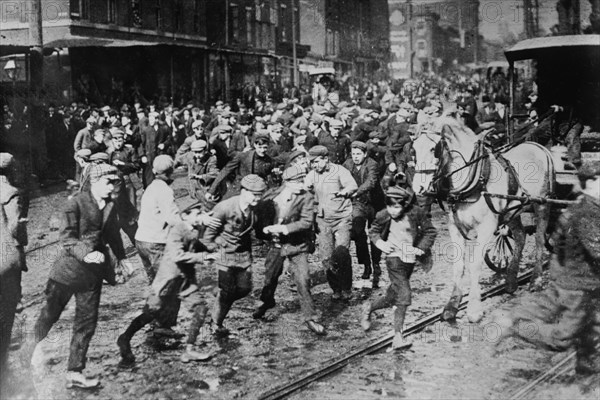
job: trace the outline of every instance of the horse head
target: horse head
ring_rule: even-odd
[[[436,147],[440,141],[441,136],[430,132],[423,132],[411,143],[415,158],[415,172],[412,184],[413,191],[418,195],[423,195],[433,190],[432,186],[434,175],[438,169],[438,159],[435,155]]]

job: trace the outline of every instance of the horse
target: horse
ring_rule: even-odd
[[[496,234],[513,235],[515,246],[512,258],[507,266],[506,287],[510,294],[517,289],[517,276],[522,252],[525,242],[525,232],[519,216],[526,206],[518,201],[493,197],[483,193],[505,195],[549,197],[554,191],[555,171],[552,157],[547,149],[537,143],[526,142],[513,147],[501,154],[496,154],[484,145],[484,135],[478,136],[461,121],[448,113],[438,118],[434,130],[440,134],[439,139],[430,134],[422,135],[414,142],[414,149],[418,168],[413,183],[416,192],[424,194],[434,187],[437,196],[448,202],[448,228],[452,242],[456,244],[461,252],[460,257],[453,257],[453,292],[442,314],[442,320],[454,321],[463,296],[460,284],[466,266],[470,274],[469,301],[466,315],[471,322],[479,322],[483,315],[481,302],[480,274],[485,255],[495,244]],[[532,284],[540,287],[546,234],[550,210],[548,205],[535,203],[526,207],[533,208],[536,219],[536,263],[534,267]],[[432,156],[437,159],[433,165]],[[435,174],[430,173],[432,169],[436,169]]]

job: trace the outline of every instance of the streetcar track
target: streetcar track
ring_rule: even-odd
[[[314,382],[326,377],[341,369],[364,356],[375,353],[389,346],[393,342],[394,332],[385,335],[379,339],[360,348],[346,353],[342,358],[335,360],[330,360],[327,365],[316,370],[308,373],[283,385],[270,390],[259,396],[259,400],[269,400],[282,399]],[[404,331],[407,336],[412,335],[439,321],[443,310],[439,310],[428,316],[424,317],[412,324]],[[483,300],[505,293],[505,282],[493,287],[481,294],[481,299]],[[521,285],[529,281],[533,275],[532,270],[528,270],[518,278],[518,284]],[[460,310],[466,309],[469,300],[463,300],[458,308]]]

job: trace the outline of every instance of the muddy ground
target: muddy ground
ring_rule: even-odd
[[[185,364],[178,360],[183,347],[178,342],[166,342],[157,347],[150,342],[145,332],[140,332],[132,342],[138,365],[132,369],[120,369],[116,338],[143,307],[148,282],[137,254],[131,257],[138,269],[128,282],[114,287],[104,285],[98,328],[90,347],[86,373],[100,378],[103,386],[95,391],[66,390],[64,383],[74,306],[70,304],[43,344],[48,360],[44,372],[34,374],[27,368],[17,348],[11,354],[13,398],[74,399],[136,398],[158,399],[209,398],[213,399],[256,398],[261,394],[386,334],[391,330],[391,310],[376,313],[373,330],[365,334],[358,324],[360,306],[364,300],[384,291],[355,288],[353,299],[347,302],[332,302],[327,283],[313,287],[314,298],[328,332],[326,337],[317,337],[301,323],[300,307],[288,276],[283,274],[277,294],[278,307],[268,312],[264,322],[252,319],[251,313],[257,305],[264,272],[264,249],[255,247],[254,294],[234,304],[226,322],[232,333],[228,339],[216,339],[207,325],[198,341],[202,349],[215,353],[209,362]],[[515,296],[502,296],[484,302],[486,314],[481,324],[469,324],[461,311],[457,326],[438,323],[415,337],[413,348],[400,354],[378,353],[353,363],[331,378],[313,384],[291,397],[297,399],[443,398],[503,398],[564,355],[514,343],[500,357],[493,354],[496,335],[488,313],[508,301],[516,301],[526,289],[521,288]],[[438,229],[438,238],[434,250],[437,255],[431,272],[416,271],[412,279],[414,293],[407,324],[442,308],[450,293],[450,257],[442,255],[451,251],[445,217],[441,210],[434,208],[434,223]],[[27,340],[44,299],[43,294],[49,268],[58,251],[58,244],[51,244],[28,253],[29,272],[23,276],[23,312],[18,315],[15,333],[23,338],[16,343]],[[36,192],[31,204],[29,233],[31,250],[58,239],[59,214],[68,194],[59,187]],[[535,398],[570,399],[578,398],[597,399],[600,394],[597,387],[590,390],[568,377],[558,382],[544,386]],[[216,291],[216,269],[206,266],[198,270],[204,296],[210,305]],[[185,178],[179,177],[174,184],[176,195],[185,195]],[[531,249],[533,245],[529,239],[522,268],[532,261]],[[184,312],[176,329],[184,333],[189,318]],[[491,271],[484,269],[483,278],[489,288],[493,279]],[[354,259],[355,284],[359,282],[362,271]],[[190,204],[191,200],[184,196],[177,200],[182,207]],[[318,259],[311,258],[313,269],[319,269]],[[387,287],[387,275],[384,271],[382,287]]]

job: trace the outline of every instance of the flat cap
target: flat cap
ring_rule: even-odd
[[[267,188],[265,181],[259,176],[255,174],[249,174],[244,177],[241,181],[241,187],[251,192],[256,193],[263,193]]]
[[[107,164],[96,164],[90,166],[88,172],[89,179],[91,183],[97,182],[103,178],[113,181],[121,179],[119,177],[117,168],[111,165]]]
[[[232,128],[230,125],[221,124],[223,125],[219,125],[214,128],[213,127],[213,132],[216,132],[217,134],[226,133],[231,133],[233,129]]]
[[[385,193],[386,197],[391,198],[403,200],[407,201],[411,201],[414,195],[414,192],[409,188],[404,188],[397,186],[390,186]]]
[[[81,149],[76,152],[75,156],[81,158],[88,160],[92,153],[91,150],[86,148],[87,149]]]
[[[305,169],[299,166],[293,166],[289,167],[283,172],[282,177],[284,181],[303,181],[307,174],[306,173]]]
[[[299,157],[307,156],[305,155],[307,154],[303,151],[297,150],[291,153],[288,159],[288,162],[292,163],[291,162]]]
[[[1,154],[0,152],[0,170],[3,170],[9,168],[14,162],[14,158],[12,154],[6,152],[2,152]]]
[[[192,128],[193,129],[199,126],[203,126],[204,124],[204,122],[200,119],[198,119],[193,122],[191,126]]]
[[[220,106],[224,105],[224,102],[220,100],[218,100],[215,104],[216,106]]]
[[[319,123],[320,125],[323,121],[323,117],[319,114],[315,112],[314,111],[310,118],[311,121],[318,125]]]
[[[354,148],[362,150],[364,152],[366,152],[367,148],[367,144],[361,141],[355,141],[351,143],[351,148],[355,149]]]
[[[267,145],[270,141],[270,137],[269,134],[265,132],[263,132],[255,134],[254,139],[254,144],[262,144],[266,143]]]
[[[208,147],[208,143],[204,140],[196,140],[190,145],[191,151],[201,151]]]
[[[404,118],[408,118],[410,117],[410,113],[407,109],[403,108],[399,108],[397,112],[397,115]]]
[[[309,151],[309,160],[313,160],[318,157],[328,157],[329,153],[327,147],[321,145],[317,145],[312,147]]]
[[[101,111],[106,112],[110,111],[111,110],[110,106],[106,105],[102,107],[101,110]]]
[[[174,161],[173,160],[170,156],[166,155],[159,155],[154,159],[153,164],[153,170],[155,174],[163,174],[173,169],[174,165]]]
[[[342,128],[343,126],[343,122],[337,119],[332,119],[334,118],[330,119],[329,120],[329,126],[331,127]]]
[[[124,136],[124,132],[122,130],[118,129],[113,129],[115,130],[111,130],[111,135],[112,139],[121,138],[125,137]]]
[[[600,161],[586,160],[581,166],[578,172],[578,177],[583,180],[592,179],[597,178],[595,177],[600,177]]]
[[[99,152],[92,154],[89,159],[92,162],[104,162],[104,163],[108,162],[109,158],[108,154],[104,152]]]
[[[294,138],[294,144],[295,146],[302,145],[306,143],[307,137],[306,135],[299,135]]]
[[[95,124],[96,122],[96,118],[92,116],[90,116],[86,119],[86,123],[91,124]]]
[[[276,107],[277,110],[285,110],[287,108],[287,104],[285,103],[279,103]]]

